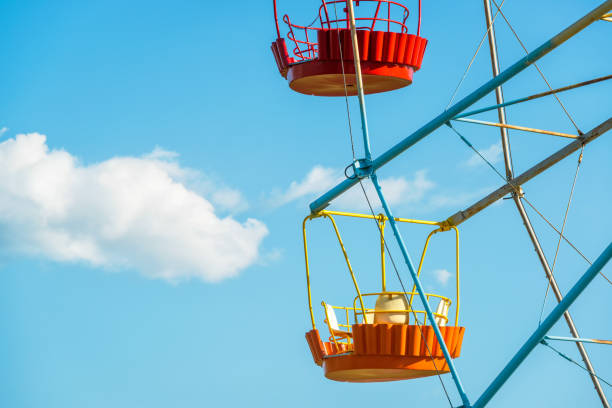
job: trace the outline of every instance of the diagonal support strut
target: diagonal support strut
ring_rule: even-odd
[[[541,246],[538,238],[522,202],[520,195],[514,190],[512,197],[521,218],[549,282],[552,290],[558,302],[563,301],[563,296]],[[488,36],[493,75],[494,77],[499,75],[499,64],[497,52],[497,46],[494,25],[491,14],[491,5],[490,0],[483,0],[484,4],[485,18],[486,24],[489,29]],[[584,346],[581,342],[577,342],[576,345],[583,361],[589,373],[591,380],[604,408],[610,408],[608,401],[593,367],[588,354]],[[502,146],[507,179],[510,181],[513,179],[513,167],[511,159],[511,151],[507,128],[501,127],[500,129]],[[506,116],[503,93],[501,86],[495,90],[499,122],[504,126],[506,123]],[[564,312],[564,316],[570,332],[574,338],[579,338],[580,336],[569,310]]]
[[[612,0],[607,0],[593,10],[522,58],[498,75],[446,110],[416,131],[392,147],[372,161],[372,171],[376,171],[402,153],[472,105],[499,86],[503,84],[513,77],[581,31],[594,22],[599,20],[603,15],[612,10]],[[358,183],[359,179],[346,179],[321,196],[310,204],[310,211],[315,213],[325,208],[333,200]]]

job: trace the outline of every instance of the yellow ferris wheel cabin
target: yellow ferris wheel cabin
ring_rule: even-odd
[[[384,230],[387,219],[383,214],[375,216],[323,210],[304,219],[303,232],[308,300],[312,329],[305,334],[315,364],[322,367],[326,378],[337,381],[352,382],[380,382],[412,379],[450,372],[432,325],[436,324],[444,337],[444,341],[453,359],[459,357],[465,329],[458,324],[460,299],[459,292],[459,233],[456,227],[436,222],[396,218],[396,222],[430,225],[436,228],[427,236],[417,272],[420,275],[430,239],[438,232],[454,231],[456,239],[456,288],[454,300],[450,297],[429,293],[424,295],[435,313],[435,322],[428,321],[425,311],[412,308],[418,297],[415,286],[411,291],[388,291],[386,287],[385,264],[385,245]],[[306,230],[307,222],[319,218],[329,219],[337,238],[355,289],[355,296],[348,305],[339,306],[321,302],[324,329],[326,333],[323,338],[317,328],[312,299]],[[361,292],[338,228],[334,216],[352,217],[375,220],[379,227],[380,236],[381,272],[382,290],[375,292]],[[449,314],[454,305],[454,315],[452,325],[449,319]]]

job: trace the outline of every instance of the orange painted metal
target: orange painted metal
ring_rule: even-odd
[[[351,345],[343,343],[323,342],[320,337],[318,330],[314,329],[306,333],[306,339],[312,354],[315,364],[322,366],[323,358],[330,355],[336,355],[349,352],[353,350]]]
[[[306,339],[312,354],[315,364],[321,366],[324,356],[328,355],[326,349],[323,344],[320,337],[318,330],[314,329],[306,333]]]
[[[316,364],[322,366],[326,377],[333,380],[351,382],[376,382],[402,380],[423,377],[450,372],[432,327],[400,324],[357,324],[352,326],[353,340],[353,350],[343,345],[340,350],[332,343],[322,342],[316,329],[305,334]],[[458,358],[460,354],[465,328],[457,326],[445,326],[439,327],[452,358]]]
[[[352,355],[348,354],[329,358],[323,360],[323,368],[326,378],[336,381],[361,383],[368,382],[382,382],[404,380],[426,377],[449,372],[445,359],[441,357],[428,358],[384,355],[377,356],[367,355]]]

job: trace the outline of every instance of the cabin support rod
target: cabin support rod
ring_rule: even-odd
[[[513,191],[512,197],[515,204],[548,280],[551,288],[558,302],[562,301],[563,297],[555,278],[546,258],[531,222],[522,202],[520,195]],[[483,0],[488,37],[493,77],[499,75],[499,65],[495,32],[494,26],[491,14],[491,7],[490,0]],[[608,401],[595,372],[587,352],[582,343],[578,342],[576,344],[583,361],[590,374],[591,380],[604,408],[610,408]],[[511,159],[510,147],[507,128],[501,127],[500,129],[502,146],[507,180],[510,181],[513,179],[513,167]],[[506,126],[506,116],[503,93],[501,86],[495,90],[499,123]],[[569,311],[565,311],[564,316],[570,332],[574,338],[579,338],[579,334],[571,316]]]
[[[396,223],[395,219],[392,214],[378,181],[376,173],[374,173],[370,176],[390,224],[399,247],[405,262],[408,267],[411,276],[431,325],[433,329],[439,344],[447,363],[453,379],[465,407],[470,407],[470,403],[449,351],[445,343],[444,338],[439,328],[434,316],[415,268]]]
[[[482,408],[488,403],[529,354],[542,340],[548,331],[553,327],[572,304],[603,268],[612,256],[612,241],[607,247],[571,289],[563,299],[551,312],[538,328],[534,332],[479,398],[473,406],[473,408]]]
[[[359,53],[353,4],[353,0],[347,0],[350,23],[354,60],[360,110],[365,155],[365,159],[354,164],[354,166],[359,165],[359,170],[363,173],[358,175],[355,167],[356,179],[360,181],[359,177],[369,175],[374,185],[380,200],[382,204],[412,278],[418,292],[428,318],[429,318],[435,334],[461,398],[464,405],[469,407],[470,403],[455,367],[449,351],[445,343],[444,338],[436,322],[435,318],[418,277],[416,270],[405,245],[394,218],[384,196],[375,172],[371,165],[371,155],[362,77],[359,58]],[[384,239],[381,228],[381,240],[383,247],[382,252],[384,257]]]
[[[456,226],[460,224],[506,195],[511,194],[517,189],[521,190],[520,186],[538,175],[574,152],[603,134],[612,128],[612,117],[590,131],[586,133],[556,152],[513,179],[471,206],[464,210],[458,212],[448,218],[446,222]]]
[[[412,134],[395,145],[372,161],[372,170],[375,171],[427,136],[486,95],[562,44],[595,21],[599,20],[602,16],[612,9],[612,0],[607,0],[593,10],[537,48],[473,92],[446,110]],[[311,211],[315,213],[323,209],[333,200],[359,182],[358,178],[346,179],[310,204]]]
[[[347,1],[350,24],[355,71],[355,76],[358,93],[363,138],[365,159],[368,166],[371,161],[371,152],[365,102],[361,69],[360,62],[360,57],[357,37],[353,1]]]

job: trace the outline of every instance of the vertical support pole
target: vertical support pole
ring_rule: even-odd
[[[541,247],[540,243],[519,195],[512,191],[512,197],[543,268],[552,290],[559,303],[563,298],[562,294],[558,286],[555,278]],[[494,27],[491,14],[491,7],[490,0],[483,0],[484,4],[485,18],[488,30],[488,38],[493,75],[494,78],[500,73],[497,51],[497,46]],[[500,128],[503,153],[507,180],[511,181],[513,177],[513,170],[507,128]],[[594,374],[590,374],[591,380],[604,408],[610,408],[605,394],[598,379]],[[587,352],[583,344],[577,341],[576,345],[586,367],[591,373],[595,372]],[[569,329],[573,337],[578,338],[580,337],[569,311],[565,311],[564,316]],[[495,90],[496,102],[499,106],[504,103],[502,87],[498,86]],[[505,107],[501,106],[497,108],[499,123],[506,124],[506,116]]]
[[[466,394],[440,330],[438,326],[414,267],[392,214],[382,192],[375,172],[371,172],[370,176],[377,192],[404,258],[417,289],[427,315],[430,320],[436,336],[452,375],[465,408],[470,406],[469,400]],[[361,70],[359,59],[359,53],[353,4],[353,0],[347,0],[348,10],[349,15],[357,86],[360,106],[360,111],[364,145],[365,155],[365,161],[367,166],[371,166],[371,154],[366,112]]]
[[[549,330],[556,324],[571,305],[598,274],[606,264],[612,257],[612,243],[610,243],[602,253],[588,269],[562,300],[551,312],[548,316],[529,338],[504,368],[493,381],[473,406],[473,408],[481,408],[486,405],[525,359],[544,337]]]
[[[484,2],[485,18],[486,22],[491,61],[493,74],[493,77],[498,76],[500,72],[497,54],[497,46],[494,27],[491,15],[491,11],[490,0],[483,0]],[[511,159],[507,128],[500,128],[506,175],[507,180],[511,180],[513,176],[512,162]],[[498,105],[504,101],[502,86],[495,87],[495,94]],[[498,115],[499,123],[506,124],[506,119],[505,108],[501,107],[497,109]]]
[[[432,311],[419,278],[415,269],[400,232],[379,184],[376,173],[374,173],[370,176],[390,224],[397,242],[400,248],[403,257],[408,268],[426,313],[426,316],[430,321],[439,344],[447,363],[453,379],[465,407],[471,407],[470,403],[452,359],[441,332]]]
[[[303,237],[303,242],[305,261],[306,274],[307,292],[308,303],[310,316],[313,329],[314,331],[316,328],[314,314],[312,304],[312,300],[310,280],[309,262],[308,253],[307,241],[306,234],[306,222],[312,218],[312,216],[307,216],[303,221],[302,227]]]
[[[382,292],[386,292],[386,275],[385,252],[385,237],[384,239],[385,219],[383,214],[379,214],[379,226],[380,230],[381,254],[382,289]]]
[[[355,76],[358,93],[363,138],[365,158],[368,165],[371,161],[371,153],[369,135],[365,102],[361,69],[360,62],[360,57],[356,31],[356,25],[353,4],[353,0],[347,0],[349,18],[350,20],[350,26],[355,69]]]

